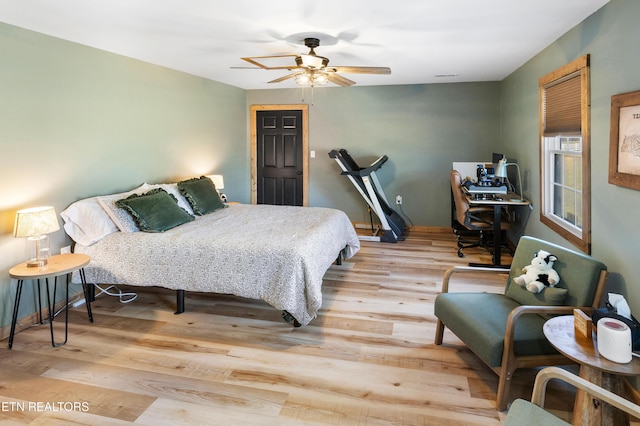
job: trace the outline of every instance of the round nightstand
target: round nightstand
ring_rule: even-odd
[[[47,299],[52,346],[57,347],[63,345],[67,342],[68,332],[69,281],[71,273],[79,270],[89,318],[91,323],[93,321],[88,290],[83,268],[89,264],[90,260],[89,256],[82,254],[63,254],[50,257],[47,265],[40,267],[28,267],[26,262],[15,266],[9,270],[10,277],[17,280],[17,288],[12,318],[11,328],[8,345],[9,350],[13,344],[21,294],[24,280],[30,280],[37,283],[39,314],[39,322],[43,325],[40,291],[40,281],[45,280],[46,285]],[[62,343],[56,344],[54,338],[53,325],[54,315],[51,305],[51,297],[49,287],[49,278],[54,278],[53,303],[55,306],[55,298],[57,286],[57,276],[67,275],[66,285],[65,326],[65,338]]]

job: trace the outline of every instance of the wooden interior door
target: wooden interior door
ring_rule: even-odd
[[[252,107],[252,202],[258,204],[289,205],[302,206],[307,204],[308,148],[306,124],[307,120],[307,112],[306,105],[284,105],[274,106]]]

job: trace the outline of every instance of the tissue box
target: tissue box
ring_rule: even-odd
[[[592,335],[592,320],[590,316],[585,313],[580,309],[573,309],[574,317],[574,321],[575,333],[576,337],[581,336],[581,337],[591,339]]]

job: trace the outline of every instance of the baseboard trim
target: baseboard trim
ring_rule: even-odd
[[[17,319],[16,329],[15,331],[16,335],[20,332],[35,326],[48,326],[48,309],[45,305],[41,312],[44,323],[40,325],[38,311]],[[8,339],[10,335],[11,328],[11,324],[8,324],[0,328],[0,341]],[[83,292],[69,297],[69,303],[71,305],[80,299],[84,298]],[[65,300],[60,300],[52,308],[53,312],[57,312],[65,307]]]
[[[427,226],[415,225],[410,227],[408,233],[412,230],[423,232],[452,232],[452,227],[443,227]],[[353,225],[356,229],[365,229],[370,230],[372,227],[371,223],[359,222],[354,222]],[[380,229],[380,224],[374,224],[373,227],[375,229]]]

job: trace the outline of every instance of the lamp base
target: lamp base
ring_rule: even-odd
[[[40,236],[27,238],[27,248],[28,252],[27,256],[27,267],[42,267],[47,266],[50,252],[49,245],[49,239],[47,235],[42,235]]]
[[[27,267],[42,267],[47,265],[48,263],[48,259],[39,259],[41,260],[35,259],[33,259],[26,262],[26,264]]]

